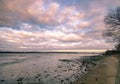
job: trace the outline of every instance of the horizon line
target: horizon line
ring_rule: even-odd
[[[107,50],[103,49],[99,49],[101,50],[47,50],[35,51],[0,51],[1,52],[24,52],[28,53],[26,52],[30,53],[28,52],[34,52],[32,53],[37,52],[42,52],[40,53],[45,52],[105,52]]]

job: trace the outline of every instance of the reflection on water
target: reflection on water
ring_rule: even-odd
[[[71,83],[82,75],[85,71],[89,71],[87,70],[92,67],[93,63],[90,63],[88,58],[86,63],[85,61],[84,63],[82,56],[90,56],[94,54],[89,54],[71,53],[25,53],[21,54],[13,53],[1,53],[0,56],[0,84],[65,84],[69,84]],[[84,64],[84,67],[83,65]]]

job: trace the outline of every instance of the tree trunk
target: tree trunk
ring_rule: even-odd
[[[117,51],[120,52],[120,42],[117,47]]]

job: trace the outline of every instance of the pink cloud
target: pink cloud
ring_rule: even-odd
[[[103,41],[102,33],[105,28],[103,23],[104,17],[108,9],[116,6],[120,4],[119,0],[108,0],[103,0],[91,2],[89,2],[87,10],[82,9],[80,5],[78,9],[76,5],[69,5],[62,7],[62,4],[61,4],[57,2],[50,1],[50,3],[46,3],[47,0],[2,0],[0,4],[0,15],[0,25],[9,26],[9,27],[0,28],[0,35],[1,33],[0,40],[0,46],[1,46],[0,50],[5,49],[6,49],[10,50],[12,46],[14,48],[12,49],[21,50],[23,49],[34,50],[57,49],[105,49],[112,48],[113,45],[105,43],[105,41]],[[16,23],[18,27],[19,25],[20,30],[14,29],[13,30],[12,25],[16,27]],[[32,24],[29,23],[30,20]],[[17,24],[20,23],[20,25]]]

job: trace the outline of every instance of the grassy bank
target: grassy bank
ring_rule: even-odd
[[[120,55],[117,55],[118,60],[119,59],[117,71],[116,80],[115,84],[120,84]]]
[[[74,83],[75,84],[115,84],[116,79],[114,78],[116,78],[116,74],[118,62],[118,59],[114,56],[108,56],[100,58],[100,60],[98,60],[100,64],[92,69],[91,71],[86,74]],[[119,74],[120,68],[119,69],[117,73]],[[116,80],[119,81],[119,78]],[[118,82],[117,84],[119,84]]]

